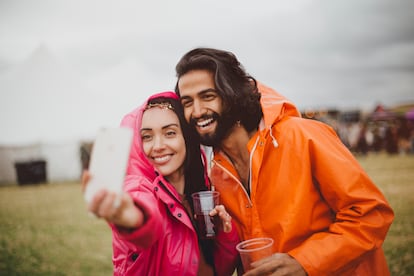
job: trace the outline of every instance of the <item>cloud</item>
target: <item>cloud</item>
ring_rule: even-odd
[[[35,1],[22,1],[2,0],[0,4],[0,35],[3,39],[0,45],[0,80],[14,68],[18,68],[39,45],[43,45],[72,72],[76,72],[87,85],[67,99],[68,107],[77,104],[78,108],[87,112],[94,95],[104,88],[108,88],[96,110],[97,115],[106,110],[105,116],[91,115],[85,125],[78,126],[83,132],[105,122],[113,124],[133,106],[137,91],[155,91],[173,89],[176,81],[174,68],[180,57],[190,49],[200,46],[220,48],[234,52],[250,74],[287,96],[302,109],[316,106],[347,108],[371,107],[379,102],[395,104],[414,100],[414,18],[411,14],[414,7],[414,2],[407,0],[354,0],[340,1],[318,0],[269,0],[253,2],[245,0],[221,0],[199,1],[190,0],[168,1],[107,1],[89,0],[57,1],[53,0]],[[37,99],[45,92],[40,89],[20,92],[22,97]],[[3,89],[0,93],[0,102],[10,102],[11,98]],[[18,100],[6,110],[22,110]],[[49,116],[44,107],[41,117],[32,117],[42,121]],[[87,97],[82,105],[76,99],[81,93]],[[50,96],[59,99],[63,89]],[[10,132],[25,133],[16,128]]]

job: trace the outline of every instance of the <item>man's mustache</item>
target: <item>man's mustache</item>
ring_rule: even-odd
[[[217,120],[220,116],[216,113],[212,113],[210,114],[205,114],[199,117],[194,117],[190,118],[190,125],[197,126],[197,122],[200,121],[210,119]]]

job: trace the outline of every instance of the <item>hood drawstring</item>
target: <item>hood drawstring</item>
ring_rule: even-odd
[[[272,126],[269,126],[269,132],[272,139],[272,143],[274,147],[274,148],[278,148],[279,145],[276,139],[273,135],[272,130]],[[263,117],[259,124],[259,130],[261,131],[266,129],[267,127],[264,122],[264,118]]]
[[[272,127],[269,127],[270,133],[270,135],[272,139],[272,143],[275,148],[276,148],[278,147],[278,143],[275,137],[273,136],[272,131]]]

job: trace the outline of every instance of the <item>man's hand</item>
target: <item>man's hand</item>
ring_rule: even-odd
[[[276,253],[271,256],[255,262],[251,263],[253,269],[247,272],[244,276],[262,275],[283,276],[281,275],[301,276],[305,276],[307,275],[305,271],[301,265],[294,258],[289,255],[285,253]]]

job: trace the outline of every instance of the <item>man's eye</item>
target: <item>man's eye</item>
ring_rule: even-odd
[[[212,93],[208,93],[210,94],[204,94],[202,98],[204,99],[202,100],[208,100],[206,101],[213,100],[216,96],[216,94]]]
[[[182,100],[184,101],[181,101],[182,106],[184,107],[188,107],[192,105],[192,101],[186,100]]]

